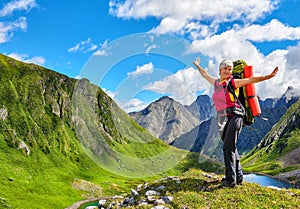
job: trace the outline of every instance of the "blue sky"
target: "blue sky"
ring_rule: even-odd
[[[242,2],[237,0],[168,0],[164,1],[158,0],[89,0],[85,1],[57,0],[0,0],[0,53],[7,55],[22,61],[35,63],[73,78],[81,78],[85,77],[102,88],[127,112],[141,109],[165,94],[183,104],[188,105],[195,101],[199,94],[211,94],[212,88],[207,82],[203,80],[191,63],[197,56],[201,56],[201,65],[213,75],[218,77],[218,64],[222,58],[237,59],[245,59],[249,64],[253,65],[255,74],[262,75],[269,73],[277,65],[280,70],[276,78],[256,85],[258,94],[263,99],[269,97],[280,97],[290,85],[300,89],[300,19],[298,14],[300,10],[300,0],[262,0],[258,1],[252,0]]]

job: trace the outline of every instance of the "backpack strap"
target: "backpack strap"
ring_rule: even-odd
[[[233,95],[235,99],[236,100],[237,100],[239,104],[241,103],[235,93],[232,82],[233,77],[231,77],[228,81],[226,85],[226,89],[232,94],[233,94]]]
[[[236,95],[233,87],[232,80],[233,77],[231,77],[228,81],[226,85],[226,89],[233,95],[236,101],[237,101],[241,108],[243,114],[244,116],[246,112],[244,107],[242,103],[241,103],[239,99]]]

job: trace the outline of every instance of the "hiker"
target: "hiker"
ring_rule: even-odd
[[[218,126],[221,138],[223,142],[223,149],[225,168],[225,178],[222,179],[222,186],[227,187],[234,187],[238,184],[242,184],[243,178],[243,174],[240,162],[240,158],[236,146],[238,136],[242,128],[244,112],[240,110],[242,108],[231,93],[228,92],[228,83],[230,80],[232,88],[236,91],[238,91],[238,88],[246,85],[247,84],[255,83],[270,79],[276,75],[278,71],[278,67],[276,67],[271,74],[263,76],[254,76],[249,78],[237,79],[232,77],[233,62],[231,60],[225,59],[220,63],[219,68],[219,79],[212,76],[200,66],[200,58],[196,58],[196,59],[193,63],[197,68],[200,73],[208,82],[214,86],[214,90],[212,98],[216,107],[218,118]]]

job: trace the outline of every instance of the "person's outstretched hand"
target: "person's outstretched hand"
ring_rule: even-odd
[[[272,78],[272,77],[276,76],[277,73],[279,69],[278,67],[274,67],[276,68],[272,71],[273,72],[269,74],[268,77],[268,78]]]
[[[200,57],[197,57],[195,61],[192,63],[196,66],[200,66]]]

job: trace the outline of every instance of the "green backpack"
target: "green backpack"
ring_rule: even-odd
[[[245,111],[245,114],[243,120],[243,125],[248,126],[246,125],[250,125],[254,123],[254,117],[250,108],[247,98],[245,86],[239,88],[239,93],[238,98],[236,95],[234,91],[232,86],[231,85],[230,86],[231,82],[227,82],[229,83],[228,87],[228,91],[232,94]],[[244,78],[244,67],[248,66],[248,65],[245,61],[240,59],[233,62],[233,67],[232,74],[233,78],[237,78],[239,79]]]

